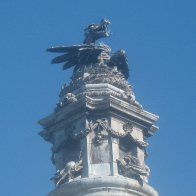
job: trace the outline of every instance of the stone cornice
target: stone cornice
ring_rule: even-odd
[[[127,118],[134,118],[139,124],[142,123],[141,125],[145,127],[146,127],[146,134],[144,134],[148,137],[154,134],[156,132],[155,131],[159,128],[152,124],[158,119],[158,116],[144,110],[126,102],[119,99],[111,95],[105,96],[99,99],[90,97],[85,95],[83,97],[76,102],[70,104],[58,111],[38,121],[39,124],[48,130],[51,126],[54,126],[61,121],[65,121],[69,116],[69,118],[77,114],[83,113],[89,110],[91,111],[95,110],[100,112],[103,111],[117,112],[119,116],[121,114]]]

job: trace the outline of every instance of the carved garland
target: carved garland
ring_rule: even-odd
[[[73,139],[77,139],[85,137],[91,132],[93,131],[95,132],[95,136],[94,140],[96,144],[100,144],[106,139],[108,135],[104,133],[103,134],[104,130],[110,134],[111,134],[111,136],[118,138],[123,138],[127,137],[139,147],[139,148],[144,149],[148,146],[148,144],[147,142],[136,139],[131,135],[131,133],[133,130],[133,126],[132,124],[128,122],[123,125],[123,130],[126,132],[122,133],[121,133],[112,129],[109,125],[107,119],[100,119],[95,121],[91,120],[88,124],[88,128],[83,130],[78,131],[74,131],[74,129],[70,135]]]
[[[123,125],[123,130],[126,132],[121,136],[124,137],[129,137],[132,142],[136,144],[136,145],[142,149],[145,149],[148,145],[148,143],[144,141],[138,140],[140,139],[135,139],[131,134],[131,133],[133,130],[133,125],[130,123],[128,122]]]

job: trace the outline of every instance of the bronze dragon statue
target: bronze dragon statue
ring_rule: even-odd
[[[63,53],[62,55],[58,56],[52,60],[52,64],[60,63],[64,63],[63,67],[63,71],[75,65],[74,72],[81,66],[84,66],[101,64],[105,64],[110,67],[116,67],[118,71],[119,71],[124,75],[125,79],[128,79],[129,75],[128,61],[127,60],[126,52],[122,49],[112,54],[110,54],[112,49],[108,46],[104,44],[96,44],[96,41],[101,38],[108,37],[112,34],[108,31],[108,27],[110,23],[107,19],[102,19],[100,23],[98,24],[91,24],[86,28],[84,29],[85,37],[83,44],[79,45],[65,46],[60,46],[48,48],[47,51],[52,52],[59,53]]]

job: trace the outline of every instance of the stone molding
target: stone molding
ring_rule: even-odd
[[[65,107],[61,108],[61,110],[57,111],[50,115],[38,121],[39,124],[45,128],[55,124],[56,123],[62,119],[64,119],[65,114],[70,116],[70,113],[76,113],[78,109],[80,111],[86,108],[93,110],[104,108],[102,109],[114,109],[124,113],[129,116],[145,122],[148,126],[149,130],[149,135],[151,135],[159,128],[152,124],[158,119],[158,116],[139,108],[110,94],[111,95],[103,95],[98,99],[85,95],[81,96],[80,98]],[[117,92],[121,90],[119,89],[110,85],[104,84],[100,84],[99,87],[100,88],[104,87],[109,93],[111,90],[111,88]],[[94,85],[84,85],[81,90],[86,89],[90,90],[91,89],[98,88],[98,86],[93,84]],[[95,90],[98,91],[97,89]]]
[[[103,176],[105,177],[84,178],[67,183],[63,184],[47,195],[50,196],[101,196],[152,196],[158,196],[158,195],[157,191],[147,184],[145,182],[142,187],[136,180],[123,177],[111,176]]]

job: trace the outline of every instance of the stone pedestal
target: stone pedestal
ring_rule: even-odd
[[[142,187],[136,180],[125,178],[120,177],[114,176],[116,177],[107,176],[107,177],[85,178],[81,178],[83,179],[73,181],[69,183],[64,184],[48,194],[48,196],[158,196],[157,192],[151,187],[145,183]]]
[[[55,164],[57,172],[53,178],[53,180],[57,188],[48,195],[51,196],[78,196],[83,195],[87,196],[109,195],[113,196],[122,195],[145,195],[153,196],[157,195],[156,191],[147,184],[150,170],[145,164],[145,160],[147,155],[146,148],[148,145],[146,139],[155,133],[157,127],[152,124],[157,120],[157,116],[142,109],[141,105],[135,101],[129,102],[130,98],[127,98],[125,91],[113,85],[106,83],[100,83],[98,84],[85,84],[68,93],[63,88],[60,94],[60,101],[53,114],[39,121],[39,122],[45,129],[39,134],[46,140],[52,143],[52,156],[51,160]]]

